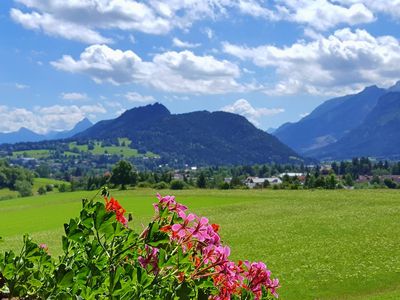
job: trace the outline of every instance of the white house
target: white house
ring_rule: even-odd
[[[290,177],[299,177],[304,176],[304,173],[287,172],[286,172],[284,173],[282,173],[278,176],[281,178],[286,175]]]
[[[266,181],[268,181],[270,185],[282,184],[282,180],[281,179],[276,177],[266,178],[252,177],[248,177],[244,182],[247,187],[250,188],[254,188],[258,186],[260,187],[263,186]]]

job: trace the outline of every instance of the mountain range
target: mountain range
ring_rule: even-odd
[[[367,156],[385,159],[394,159],[398,160],[400,156],[400,92],[390,92],[380,97],[376,105],[365,118],[360,125],[350,131],[336,142],[328,146],[312,151],[308,152],[308,155],[318,157],[324,160],[337,159],[345,159],[353,157]]]
[[[252,164],[272,162],[286,163],[299,161],[302,159],[291,149],[282,143],[275,137],[257,128],[245,118],[236,114],[219,111],[215,112],[201,111],[179,114],[171,114],[169,110],[160,103],[153,104],[128,110],[116,119],[101,121],[88,129],[74,136],[74,140],[84,141],[89,140],[111,140],[117,137],[126,137],[132,140],[132,146],[142,151],[150,151],[158,154],[166,161],[176,161],[189,164],[225,165],[234,164]]]
[[[69,138],[80,132],[85,130],[93,125],[89,119],[84,118],[74,126],[71,130],[59,131],[52,131],[46,134],[39,134],[32,131],[24,127],[20,128],[18,131],[7,133],[0,133],[0,144],[12,144],[22,142],[36,142],[46,140],[52,140]]]
[[[359,93],[336,98],[326,101],[305,117],[295,123],[286,123],[272,133],[289,146],[302,155],[325,160],[346,159],[356,156],[370,156],[382,158],[391,158],[399,155],[398,139],[395,139],[395,133],[400,124],[397,116],[400,112],[400,81],[394,86],[388,89],[383,89],[376,86],[367,87]]]

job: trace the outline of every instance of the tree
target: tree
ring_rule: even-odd
[[[206,180],[205,176],[203,172],[201,172],[198,178],[197,177],[197,181],[196,184],[198,188],[206,188]]]
[[[326,179],[325,183],[325,187],[328,189],[335,189],[336,187],[337,182],[336,177],[334,174],[330,174]]]
[[[30,182],[26,181],[17,180],[15,184],[15,187],[21,197],[25,197],[33,195],[32,194],[32,185]]]
[[[393,189],[397,188],[397,184],[391,179],[389,178],[385,178],[384,181],[384,183],[388,188]]]
[[[354,184],[353,178],[352,177],[350,173],[347,173],[344,177],[344,182],[346,186],[353,186]]]
[[[41,164],[34,170],[38,173],[39,177],[48,178],[50,177],[50,173],[51,173],[50,167],[46,164]]]
[[[120,185],[122,190],[126,189],[126,185],[130,184],[135,185],[137,180],[137,176],[135,171],[134,173],[133,167],[129,162],[122,160],[121,160],[113,167],[111,181],[113,184]]]

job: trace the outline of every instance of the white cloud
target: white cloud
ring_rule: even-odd
[[[155,0],[145,1],[123,0],[84,0],[80,1],[72,0],[15,0],[31,11],[25,13],[15,8],[11,9],[10,14],[14,21],[29,29],[42,31],[49,35],[61,37],[86,43],[110,43],[111,40],[101,35],[100,31],[110,29],[117,29],[125,31],[137,31],[149,34],[166,34],[175,28],[188,29],[195,21],[207,18],[213,19],[220,15],[224,15],[227,7],[231,7],[236,0],[178,0]]]
[[[333,1],[323,0],[315,0],[311,1],[307,0],[284,0],[278,6],[280,13],[280,18],[297,23],[305,24],[318,30],[325,30],[336,27],[337,25],[342,24],[354,25],[373,22],[375,19],[373,14],[363,3],[357,3],[346,6],[339,5]]]
[[[30,87],[29,85],[19,83],[15,83],[15,87],[18,89],[26,89]]]
[[[10,132],[15,131],[23,127],[29,128],[31,130],[38,133],[46,133],[53,130],[57,131],[62,130],[71,129],[74,125],[85,117],[95,117],[99,114],[104,114],[107,112],[101,104],[92,105],[76,106],[77,105],[65,106],[57,105],[46,107],[35,107],[32,111],[24,108],[14,108],[6,106],[0,106],[0,117],[2,121],[0,124],[0,132]]]
[[[208,38],[208,39],[212,39],[214,36],[215,35],[213,30],[211,28],[207,27],[203,29],[203,31]]]
[[[71,93],[63,93],[61,94],[61,98],[65,100],[76,101],[87,100],[88,98],[87,94],[85,93],[69,92]]]
[[[155,55],[151,61],[144,61],[132,51],[128,50],[127,51],[115,50],[105,45],[93,45],[86,48],[78,60],[66,55],[59,60],[51,63],[57,69],[74,73],[82,73],[88,75],[97,83],[108,82],[117,85],[131,83],[138,83],[155,88],[162,91],[181,93],[204,94],[220,94],[230,92],[244,91],[246,87],[238,83],[236,80],[240,75],[240,71],[238,66],[226,60],[218,60],[212,56],[197,56],[192,52],[187,50],[179,52],[171,51]]]
[[[202,44],[198,43],[191,43],[183,41],[177,38],[173,38],[173,44],[175,47],[182,48],[196,48],[200,46]]]
[[[41,14],[36,12],[28,13],[24,13],[17,9],[11,9],[10,15],[13,20],[27,29],[42,31],[51,36],[55,36],[87,43],[107,43],[112,41],[102,36],[98,33],[82,25],[72,22],[65,21],[58,19],[52,15],[45,13]]]
[[[268,19],[272,20],[276,20],[279,19],[278,15],[273,11],[267,8],[262,6],[257,0],[240,0],[236,3],[241,13],[253,16],[254,17],[259,17]]]
[[[13,20],[28,29],[42,31],[46,34],[91,44],[104,43],[112,43],[112,39],[106,37],[101,34],[114,29],[128,32],[137,31],[149,34],[167,34],[176,29],[187,30],[197,21],[206,19],[213,20],[232,17],[235,12],[257,18],[263,18],[270,21],[284,20],[301,24],[320,30],[333,28],[341,24],[354,25],[368,23],[375,20],[373,11],[382,12],[399,17],[400,13],[398,1],[375,0],[282,0],[267,1],[257,0],[153,0],[146,1],[128,0],[14,0],[24,6],[25,12],[18,8],[11,8],[10,13]],[[214,36],[213,30],[208,28],[204,31],[210,39]]]
[[[370,9],[375,12],[382,13],[389,15],[397,19],[400,18],[400,1],[396,0],[338,0],[336,1],[345,5],[358,4],[362,4],[369,8]]]
[[[259,121],[261,117],[266,116],[270,116],[278,114],[284,112],[284,109],[280,108],[256,108],[251,105],[246,99],[240,99],[230,105],[225,106],[220,110],[224,111],[239,114],[245,117],[256,126],[259,126]]]
[[[383,86],[391,86],[400,76],[400,43],[396,38],[389,36],[374,37],[365,30],[351,30],[347,28],[335,31],[332,35],[308,42],[300,41],[288,47],[278,47],[270,45],[265,45],[253,48],[226,43],[222,45],[224,51],[243,60],[249,60],[261,68],[269,68],[274,69],[278,77],[278,82],[267,92],[273,94],[286,94],[305,93],[321,95],[334,95],[355,92],[368,85],[375,84]]]
[[[154,97],[150,96],[146,96],[139,94],[141,93],[133,92],[129,92],[124,95],[124,96],[128,101],[133,102],[146,103],[153,102],[155,101]]]

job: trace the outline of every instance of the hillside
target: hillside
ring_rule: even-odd
[[[171,160],[189,164],[250,164],[272,162],[293,162],[300,159],[296,153],[273,136],[255,127],[246,118],[232,113],[200,111],[182,114],[171,114],[165,106],[157,103],[155,104],[128,110],[116,119],[99,122],[90,128],[74,136],[74,140],[82,141],[89,140],[112,140],[118,137],[126,137],[133,141],[131,146],[142,151],[149,151],[159,154],[166,163]]]
[[[338,141],[330,146],[314,151],[308,153],[311,155],[319,158],[328,159],[341,159],[350,158],[354,156],[370,156],[384,158],[400,158],[400,92],[389,92],[380,98],[375,108],[370,112],[362,123],[356,128],[351,131]]]
[[[278,128],[274,133],[280,140],[291,147],[296,151],[303,154],[316,153],[318,148],[322,148],[337,141],[353,129],[360,125],[375,106],[378,100],[387,90],[372,86],[365,89],[360,93],[332,99],[325,102],[307,116],[295,123],[287,123]]]

